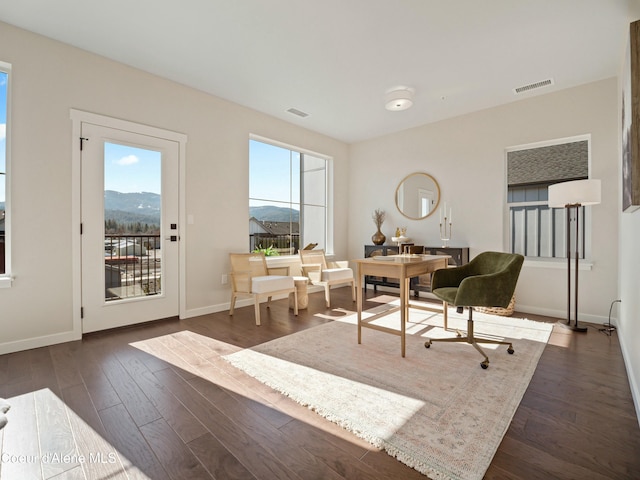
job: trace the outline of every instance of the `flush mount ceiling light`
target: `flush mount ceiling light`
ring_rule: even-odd
[[[385,109],[392,111],[398,111],[405,110],[409,108],[413,105],[413,90],[406,88],[402,88],[404,89],[399,89],[388,92],[385,97]]]

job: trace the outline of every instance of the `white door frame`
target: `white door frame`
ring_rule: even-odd
[[[82,257],[80,228],[81,220],[81,153],[80,148],[81,126],[84,122],[132,132],[144,135],[157,137],[175,141],[179,144],[179,206],[178,221],[180,226],[179,257],[179,317],[184,319],[186,310],[186,254],[185,250],[186,240],[185,178],[186,170],[186,151],[187,135],[133,122],[74,109],[70,109],[70,116],[72,123],[71,141],[72,151],[72,173],[71,182],[72,204],[72,288],[73,292],[72,297],[73,336],[77,339],[82,338],[82,320],[81,316],[82,298]]]

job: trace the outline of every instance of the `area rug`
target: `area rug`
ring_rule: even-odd
[[[469,344],[434,343],[429,350],[424,348],[424,337],[435,338],[456,335],[451,331],[443,331],[443,315],[411,309],[407,328],[406,357],[401,357],[399,336],[363,328],[362,343],[357,344],[356,313],[336,310],[341,319],[289,335],[224,357],[234,366],[385,451],[403,463],[434,479],[474,480],[482,478],[490,463],[529,383],[553,326],[520,318],[474,313],[475,335],[513,339],[515,354],[509,355],[504,346],[485,348],[491,364],[486,371],[480,367],[481,355]],[[448,328],[466,328],[466,318],[450,310]],[[376,321],[399,330],[399,312]],[[382,304],[376,311],[388,309],[391,305]]]

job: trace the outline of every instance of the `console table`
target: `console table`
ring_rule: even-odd
[[[434,255],[448,255],[451,257],[449,261],[449,266],[460,266],[469,263],[469,247],[434,247],[424,246],[424,253]]]

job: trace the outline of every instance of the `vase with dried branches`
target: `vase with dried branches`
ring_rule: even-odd
[[[377,209],[372,213],[372,218],[377,228],[377,230],[372,237],[372,241],[374,245],[383,245],[386,240],[386,236],[381,232],[381,227],[384,222],[386,214],[384,210]]]

